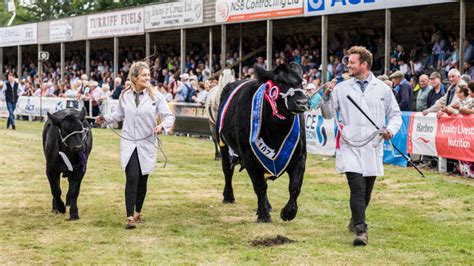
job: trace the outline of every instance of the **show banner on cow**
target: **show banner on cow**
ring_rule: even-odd
[[[256,20],[261,20],[282,17],[300,16],[304,14],[303,4],[303,0],[266,0],[262,1],[248,0],[216,0],[216,22],[228,22],[226,23]]]
[[[451,158],[466,161],[473,161],[474,155],[474,115],[462,115],[452,116],[442,115],[438,121],[436,141],[436,146],[439,156],[447,158]]]
[[[334,119],[324,119],[319,110],[313,110],[309,112],[305,112],[306,141],[307,145],[307,150],[309,153],[316,154],[331,156],[335,155],[336,145],[336,138],[337,128],[335,125]]]

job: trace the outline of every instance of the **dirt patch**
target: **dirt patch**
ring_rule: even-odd
[[[278,235],[274,238],[267,238],[252,240],[251,243],[254,246],[261,246],[268,247],[281,245],[288,244],[296,242],[295,240],[292,240],[284,236]]]

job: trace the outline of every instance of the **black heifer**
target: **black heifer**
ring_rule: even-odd
[[[72,108],[68,108],[57,112],[53,114],[48,113],[48,120],[45,124],[43,131],[43,147],[46,160],[46,173],[50,184],[51,192],[53,196],[52,205],[52,209],[53,213],[66,213],[66,207],[61,198],[60,175],[68,178],[69,184],[69,188],[66,197],[66,205],[70,207],[70,220],[75,220],[79,219],[77,204],[77,199],[79,195],[81,182],[86,171],[87,161],[92,148],[92,134],[90,130],[90,126],[85,118],[86,113],[84,108],[80,112]]]
[[[222,94],[219,110],[220,125],[221,129],[219,136],[223,144],[221,148],[222,156],[222,166],[225,177],[224,198],[224,203],[233,203],[235,199],[233,194],[232,179],[235,164],[240,163],[242,168],[246,169],[252,181],[254,190],[258,199],[257,222],[271,222],[271,206],[267,197],[267,182],[265,177],[269,172],[261,164],[252,150],[250,139],[250,132],[252,115],[251,114],[253,98],[260,86],[270,80],[280,89],[279,97],[275,99],[275,105],[278,115],[286,117],[284,119],[277,117],[269,101],[264,100],[262,110],[262,120],[260,136],[271,150],[277,151],[285,140],[295,120],[295,116],[299,116],[299,139],[288,163],[280,175],[286,171],[289,175],[289,190],[290,198],[286,205],[281,211],[280,215],[283,220],[287,221],[295,218],[297,211],[297,199],[301,189],[305,169],[306,155],[306,147],[304,119],[303,112],[309,109],[307,95],[302,88],[302,69],[297,65],[281,65],[272,71],[266,71],[256,65],[257,80],[245,80],[232,83],[226,86]],[[232,98],[226,103],[233,91],[241,85]],[[270,175],[272,181],[279,176]]]

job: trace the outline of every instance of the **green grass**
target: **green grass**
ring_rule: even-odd
[[[256,197],[246,173],[235,174],[234,181],[236,204],[222,205],[223,177],[219,162],[213,161],[213,146],[209,140],[170,136],[162,137],[169,160],[166,169],[158,167],[149,179],[147,197],[143,211],[147,223],[131,231],[124,230],[125,217],[124,194],[125,177],[120,167],[118,137],[108,130],[94,129],[94,146],[78,201],[80,221],[66,222],[67,215],[51,215],[51,195],[45,172],[45,160],[42,152],[41,139],[42,123],[19,121],[15,131],[5,129],[6,119],[0,119],[0,263],[29,264],[37,263],[84,264],[98,263],[123,264],[128,263],[179,264],[374,264],[474,264],[474,180],[428,172],[426,179],[419,178],[414,170],[386,166],[386,176],[377,180],[368,216],[370,245],[364,248],[351,247],[352,236],[346,228],[350,212],[348,204],[349,193],[345,177],[335,173],[333,159],[324,160],[319,156],[309,156],[297,217],[292,222],[283,222],[279,217],[279,212],[288,199],[288,175],[269,183],[269,198],[274,208],[272,224],[255,224]],[[280,234],[298,242],[274,247],[253,247],[250,241]],[[67,181],[62,179],[63,199],[67,188]]]

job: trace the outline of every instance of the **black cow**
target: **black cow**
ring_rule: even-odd
[[[65,213],[67,206],[70,206],[70,220],[75,220],[79,219],[77,204],[77,199],[79,195],[81,182],[86,171],[87,161],[92,148],[92,135],[89,124],[85,118],[86,114],[85,108],[80,111],[72,108],[68,108],[52,114],[48,113],[48,120],[45,124],[43,131],[43,147],[46,160],[46,174],[50,184],[51,192],[53,196],[52,205],[52,213]],[[61,198],[60,177],[61,173],[63,177],[67,177],[69,182],[69,188],[66,197],[66,206]]]
[[[271,206],[267,197],[267,184],[265,176],[269,173],[258,160],[252,149],[250,140],[251,114],[253,98],[260,86],[270,80],[280,88],[280,94],[276,101],[276,108],[279,115],[284,115],[284,119],[278,118],[275,114],[269,101],[264,100],[262,110],[262,120],[260,135],[267,147],[276,151],[285,140],[297,115],[299,119],[300,130],[300,137],[289,162],[279,175],[285,172],[289,173],[289,189],[290,197],[288,203],[281,211],[280,215],[283,220],[288,221],[295,218],[297,211],[297,200],[302,184],[307,153],[306,148],[304,117],[303,112],[309,109],[308,96],[302,88],[302,70],[300,66],[294,64],[290,65],[283,64],[272,71],[267,71],[255,65],[257,80],[245,80],[232,83],[225,87],[221,97],[219,112],[220,132],[219,137],[221,142],[222,166],[225,177],[224,198],[223,203],[231,203],[235,201],[233,193],[232,180],[234,166],[240,162],[241,170],[246,169],[252,181],[254,189],[258,199],[257,222],[271,222]],[[240,86],[242,87],[228,100],[233,91]],[[270,175],[270,180],[275,180],[278,176]]]

